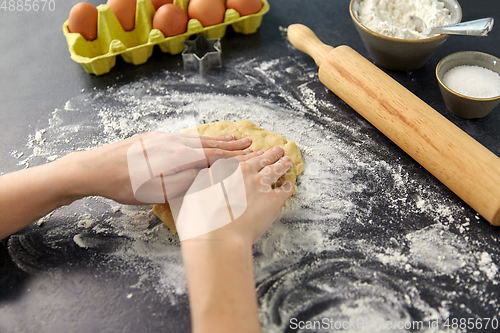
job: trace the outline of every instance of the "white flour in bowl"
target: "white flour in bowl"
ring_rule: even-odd
[[[433,27],[451,24],[451,16],[449,11],[442,2],[435,0],[364,0],[359,4],[358,15],[359,22],[367,28],[385,36],[402,39],[420,39],[430,37],[417,31],[414,23],[411,18],[412,15],[418,17],[425,22],[427,27]]]

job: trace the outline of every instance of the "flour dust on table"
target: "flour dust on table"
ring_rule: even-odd
[[[27,140],[26,147],[19,147],[11,153],[21,167],[29,167],[52,161],[71,152],[96,147],[146,131],[159,129],[175,133],[186,127],[218,121],[248,119],[259,126],[296,142],[303,155],[305,170],[298,180],[298,193],[289,200],[279,218],[254,246],[254,264],[261,321],[265,332],[291,332],[294,322],[364,320],[379,324],[422,322],[427,332],[435,321],[445,331],[444,322],[450,317],[474,317],[478,309],[493,316],[500,312],[498,266],[500,255],[497,236],[492,236],[486,241],[479,241],[478,232],[488,224],[422,169],[340,100],[320,84],[314,63],[305,64],[291,56],[267,61],[256,59],[233,59],[215,76],[176,72],[161,72],[154,77],[102,90],[84,92],[53,112],[45,127],[37,129]],[[8,251],[20,268],[29,272],[53,272],[61,261],[72,259],[62,254],[75,249],[89,254],[85,266],[138,277],[123,294],[131,295],[140,290],[153,290],[157,298],[174,304],[188,293],[178,241],[152,213],[150,206],[124,206],[102,198],[90,197],[55,211],[21,233],[10,238]],[[377,332],[376,328],[365,325],[352,330],[358,332]],[[404,327],[394,332],[411,331]]]

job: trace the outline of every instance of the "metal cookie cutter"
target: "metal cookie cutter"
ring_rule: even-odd
[[[222,51],[220,41],[219,39],[206,39],[201,33],[193,40],[184,41],[185,49],[182,54],[184,69],[193,69],[198,70],[200,74],[205,73],[210,67],[221,67],[221,53]]]

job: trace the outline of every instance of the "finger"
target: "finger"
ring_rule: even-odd
[[[231,141],[236,140],[235,136],[232,134],[228,134],[228,135],[216,137],[207,137],[203,136],[200,138],[208,140],[227,141]]]
[[[209,165],[213,164],[216,161],[221,158],[226,158],[233,157],[244,156],[250,153],[252,153],[252,150],[248,148],[243,150],[226,150],[218,148],[204,148],[203,150]]]
[[[250,159],[261,155],[264,152],[251,152],[251,151],[245,155],[239,155],[235,157],[239,162],[244,162],[249,160]]]
[[[260,156],[251,159],[246,162],[256,171],[260,171],[261,170],[268,165],[270,165],[274,163],[280,159],[283,155],[284,152],[282,148],[278,146],[275,146],[264,153]]]
[[[232,141],[236,139],[234,135],[235,134],[230,134],[222,136],[216,137],[203,136],[190,134],[180,133],[176,134],[175,135],[185,138],[205,139],[206,140],[226,141]]]
[[[203,148],[216,148],[226,150],[242,150],[247,148],[250,147],[251,143],[252,143],[251,139],[247,137],[248,138],[243,138],[239,140],[225,141],[221,141],[205,139],[202,139],[201,142]]]
[[[181,142],[187,146],[194,148],[218,148],[228,150],[241,150],[249,147],[252,142],[250,138],[243,138],[236,141],[233,134],[217,137],[211,137],[191,135],[180,135],[179,133],[178,138]]]
[[[259,173],[263,175],[262,180],[266,185],[272,185],[276,183],[279,178],[285,174],[291,168],[293,164],[290,158],[284,155],[280,160],[273,164],[265,166]]]
[[[229,151],[218,149],[203,149],[206,158],[202,160],[198,160],[183,164],[182,166],[170,170],[169,173],[175,173],[179,172],[183,170],[194,168],[204,168],[209,167],[219,159],[222,158],[242,158],[253,153],[251,149],[247,149],[239,151]],[[248,159],[246,158],[238,161],[244,161]]]

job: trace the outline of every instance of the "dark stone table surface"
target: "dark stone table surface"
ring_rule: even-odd
[[[396,326],[395,332],[408,331],[402,323],[412,324],[413,331],[448,331],[494,332],[500,312],[500,229],[492,226],[320,83],[313,59],[291,47],[286,38],[286,27],[294,22],[308,25],[327,45],[348,45],[371,60],[350,18],[347,0],[273,0],[258,32],[247,36],[234,33],[229,27],[222,41],[222,68],[212,69],[203,76],[183,70],[181,55],[164,54],[157,47],[148,62],[136,67],[118,58],[116,66],[105,76],[90,75],[71,59],[61,27],[75,1],[53,0],[53,11],[9,11],[9,0],[0,10],[0,172],[6,173],[48,162],[74,150],[87,149],[154,128],[154,124],[182,120],[190,116],[207,121],[247,117],[259,125],[296,140],[304,156],[307,171],[299,179],[297,196],[254,248],[256,280],[262,326],[266,332],[297,332],[293,323],[323,322],[324,327],[298,331],[319,332],[347,322],[352,331],[377,332],[367,322]],[[94,196],[60,209],[0,243],[0,332],[190,332],[190,320],[186,286],[178,241],[146,207],[128,207]],[[456,51],[477,50],[500,57],[500,29],[496,26],[488,38],[451,36],[423,68],[410,72],[385,72],[500,157],[500,108],[479,120],[463,120],[452,115],[442,102],[434,72],[439,59]],[[500,21],[499,0],[461,0],[464,21],[490,16]]]

